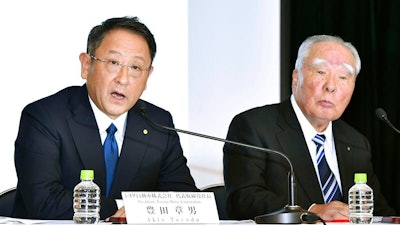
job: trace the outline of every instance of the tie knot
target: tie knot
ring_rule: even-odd
[[[106,129],[108,130],[106,130],[108,134],[114,135],[117,130],[117,129],[113,123],[111,123],[111,125]]]
[[[316,134],[314,138],[312,139],[315,144],[318,145],[323,145],[323,144],[325,140],[325,135],[321,134]]]

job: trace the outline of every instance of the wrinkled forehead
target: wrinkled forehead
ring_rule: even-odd
[[[355,69],[355,59],[350,50],[341,44],[334,42],[320,42],[314,44],[311,48],[307,60],[309,65],[324,65],[332,67],[337,67],[335,68],[341,67],[345,69],[350,73],[355,75],[356,70]]]
[[[316,57],[318,58],[313,58],[310,64],[310,66],[315,67],[325,66],[328,67],[342,68],[343,69],[347,72],[351,74],[355,74],[355,68],[351,65],[345,62],[339,61],[333,61],[333,62],[326,59],[320,58]]]

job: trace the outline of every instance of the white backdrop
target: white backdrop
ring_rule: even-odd
[[[154,64],[155,69],[149,81],[147,89],[142,97],[172,112],[176,128],[191,130],[224,138],[230,121],[233,115],[250,107],[279,101],[279,14],[280,10],[279,0],[116,0],[112,2],[103,0],[67,1],[35,0],[0,1],[0,26],[2,30],[0,38],[0,69],[3,82],[0,90],[2,101],[0,116],[2,127],[0,133],[2,144],[0,148],[0,191],[15,186],[17,182],[13,159],[15,138],[17,134],[20,114],[24,106],[29,103],[71,85],[82,85],[84,81],[80,77],[79,54],[85,51],[88,32],[95,25],[108,18],[128,15],[137,16],[148,26],[155,36],[158,48]],[[198,188],[211,184],[223,182],[222,169],[222,144],[181,134],[181,141]]]
[[[189,0],[189,126],[191,130],[222,138],[226,137],[229,124],[234,115],[249,108],[279,101],[280,95],[280,0]],[[196,138],[190,138],[188,155],[192,172],[199,188],[209,185],[223,182],[222,155],[223,143]]]

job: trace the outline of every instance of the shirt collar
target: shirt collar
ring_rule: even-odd
[[[332,122],[329,122],[328,126],[327,126],[326,130],[321,133],[316,131],[314,128],[304,115],[294,98],[293,93],[290,98],[292,105],[296,115],[301,127],[306,140],[312,140],[313,137],[317,134],[324,134],[326,138],[327,139],[332,140]]]
[[[120,115],[117,119],[113,120],[111,119],[98,108],[94,103],[89,96],[89,100],[93,111],[95,116],[99,131],[100,134],[104,133],[111,123],[114,123],[117,129],[116,135],[122,136],[125,132],[125,126],[126,122],[127,112],[124,113]]]

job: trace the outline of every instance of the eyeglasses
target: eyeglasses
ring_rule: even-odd
[[[101,59],[96,57],[96,56],[89,54],[91,58],[100,62],[104,63],[107,72],[112,73],[118,73],[121,69],[123,67],[127,67],[128,71],[129,74],[134,77],[139,77],[142,75],[143,71],[149,71],[150,69],[151,68],[144,69],[138,66],[134,65],[126,65],[121,63],[116,60],[112,59]]]

